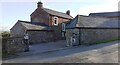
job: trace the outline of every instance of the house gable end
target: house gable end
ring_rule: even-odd
[[[26,30],[26,27],[22,25],[20,21],[18,20],[15,24],[10,30],[14,29],[16,26],[20,25],[24,27]]]
[[[38,23],[43,23],[47,25],[49,25],[49,15],[46,11],[45,12],[43,8],[37,8],[31,15],[31,22],[34,22],[40,24]]]
[[[13,37],[19,37],[23,36],[26,31],[26,28],[21,24],[22,23],[18,21],[10,30],[12,38]]]

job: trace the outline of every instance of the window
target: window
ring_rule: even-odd
[[[65,23],[62,23],[62,31],[66,32],[65,31]]]
[[[54,25],[58,25],[58,17],[54,17]]]

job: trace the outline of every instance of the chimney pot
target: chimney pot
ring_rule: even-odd
[[[69,15],[70,15],[70,10],[66,11],[66,14]]]
[[[38,9],[39,8],[42,8],[43,6],[43,4],[40,0],[37,4]]]

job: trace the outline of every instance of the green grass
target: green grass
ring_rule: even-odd
[[[120,38],[110,38],[112,39],[100,40],[96,41],[95,43],[97,44],[109,42],[113,41],[120,40]]]

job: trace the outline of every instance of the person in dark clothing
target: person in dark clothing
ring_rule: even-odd
[[[29,50],[29,38],[28,34],[25,34],[24,36],[24,40],[25,48],[25,52],[28,52]]]

